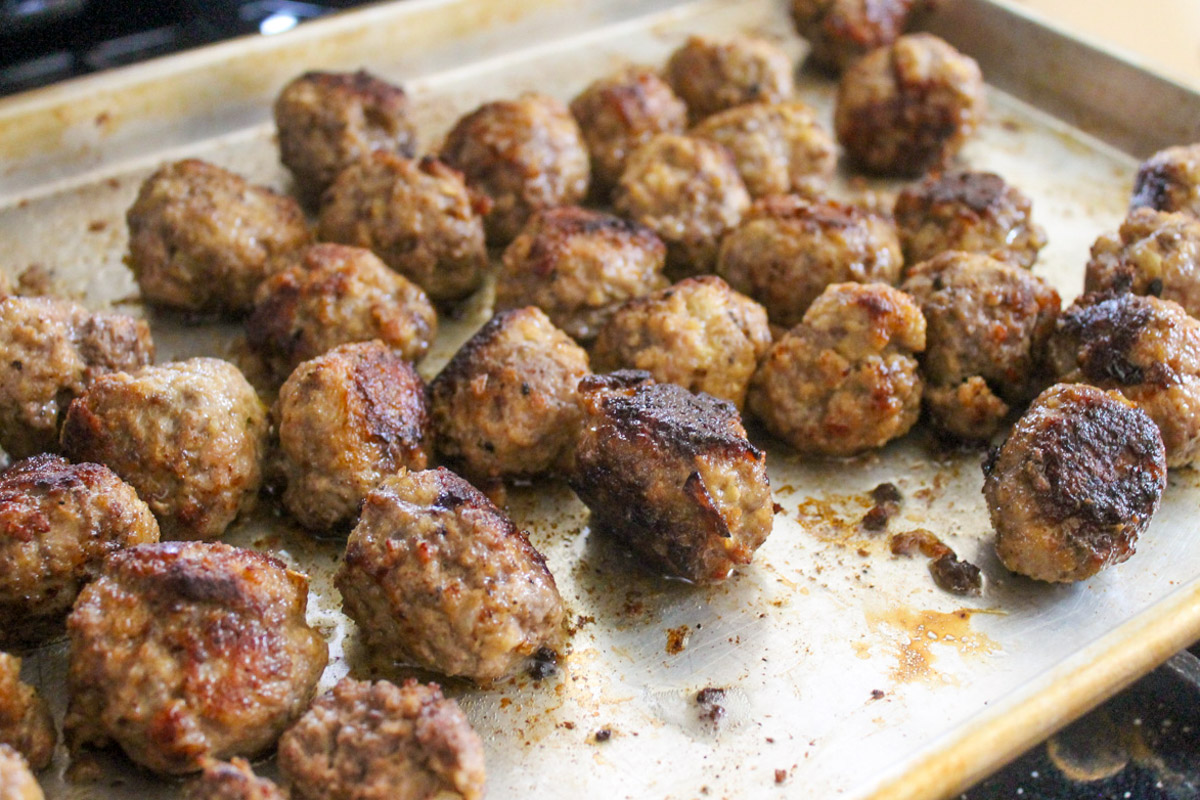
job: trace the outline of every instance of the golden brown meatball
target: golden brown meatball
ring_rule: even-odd
[[[794,89],[793,66],[787,54],[767,40],[748,36],[738,36],[720,40],[691,35],[670,57],[666,66],[666,77],[677,95],[686,103],[693,121],[741,104],[756,102],[777,103],[791,98]]]
[[[810,58],[821,68],[834,73],[840,73],[865,54],[883,46],[890,45],[903,33],[915,4],[914,0],[791,0],[791,14],[797,30],[808,42],[811,48]]]
[[[428,416],[424,383],[413,367],[379,341],[345,344],[299,366],[282,386],[275,411],[283,473],[287,483],[282,503],[304,527],[324,531],[356,517],[361,500],[379,480],[401,469],[424,469],[428,462],[427,441]]]
[[[34,771],[44,769],[51,761],[57,739],[57,735],[48,705],[38,694],[34,688],[20,681],[21,659],[0,651],[0,744],[7,745],[19,752]],[[0,781],[0,790],[4,782]]]
[[[893,284],[899,280],[903,264],[898,236],[890,219],[857,207],[830,200],[807,200],[792,196],[766,198],[757,202],[741,225],[724,238],[719,253],[716,271],[737,290],[762,303],[773,323],[787,328],[799,323],[810,305],[829,284],[851,281],[865,283],[877,282]]]
[[[543,94],[525,93],[515,100],[486,103],[459,120],[447,136],[440,155],[447,163],[463,172],[469,185],[491,198],[493,204],[485,219],[488,243],[505,245],[518,235],[532,213],[541,209],[577,203],[587,195],[589,181],[588,151],[579,127],[566,107],[559,101]]]
[[[134,370],[153,361],[155,351],[147,322],[116,314],[91,313],[74,303],[50,298],[26,298],[11,296],[0,299],[0,444],[10,457],[21,458],[58,450],[58,425],[70,402],[100,376],[114,371]]]
[[[1200,218],[1200,143],[1190,145],[1170,147],[1156,153],[1141,164],[1137,172],[1130,206],[1131,210],[1143,207],[1165,212],[1179,212]]]
[[[115,743],[134,761],[159,773],[184,774],[200,770],[208,760],[257,755],[271,748],[282,731],[306,709],[327,661],[327,644],[305,621],[308,580],[271,556],[214,542],[166,542],[129,548],[107,559],[100,577],[83,589],[69,618],[70,649],[68,683],[70,695],[64,730],[72,751]]]
[[[1031,201],[1017,189],[1006,184],[1001,176],[984,172],[956,171],[928,176],[919,183],[906,187],[897,197],[894,214],[902,242],[906,261],[911,264],[927,260],[949,249],[984,254],[1027,268],[1032,267],[1046,241],[1045,231],[1031,219]]]
[[[279,767],[291,783],[297,800],[427,800],[435,797],[480,800],[484,795],[485,773],[483,743],[453,699],[444,698],[438,684],[421,685],[411,679],[399,687],[387,681],[362,682],[346,678],[313,703],[312,707],[280,740]]]
[[[455,301],[470,294],[480,285],[487,260],[482,216],[488,208],[488,200],[468,189],[460,172],[431,157],[414,160],[381,151],[344,169],[324,195],[320,209],[319,236],[323,240],[371,249],[392,269],[416,283],[436,302]]]
[[[136,200],[127,213],[129,232],[129,263],[146,303],[193,312],[243,313],[251,307],[257,286],[277,268],[278,257],[308,244],[312,239],[303,214],[295,200],[263,187],[251,185],[239,175],[200,160],[190,159],[164,165],[143,183]]]
[[[1200,316],[1200,220],[1187,214],[1160,212],[1145,207],[1130,212],[1117,234],[1105,234],[1098,238],[1091,248],[1091,258],[1086,268],[1085,291],[1129,291],[1135,294],[1156,296],[1179,303],[1191,316]]]
[[[0,743],[0,800],[44,800],[44,794],[21,754],[7,745]]]
[[[852,65],[844,74],[839,86],[834,119],[838,139],[853,162],[867,172],[911,177],[947,165],[978,125],[985,112],[985,89],[977,62],[930,33],[901,36],[893,45],[879,48]]]
[[[534,306],[498,313],[461,347],[430,385],[430,409],[438,452],[475,480],[542,475],[567,468],[579,422],[577,383],[588,371],[588,355]]]
[[[668,267],[678,278],[712,271],[721,237],[736,226],[750,207],[750,197],[729,152],[718,144],[701,138],[661,133],[630,156],[614,197],[614,206],[618,213],[650,228],[666,242],[668,249]]]
[[[920,310],[908,296],[894,288],[879,284],[842,283],[829,286],[807,310],[803,321],[774,344],[752,378],[748,406],[770,431],[800,452],[831,456],[845,456],[880,447],[907,432],[918,420],[923,387],[914,353],[924,350],[926,324]]]
[[[261,463],[265,447],[266,415],[262,403],[238,369],[228,362],[211,358],[196,358],[185,361],[103,376],[71,404],[62,429],[62,449],[72,460],[102,462],[135,488],[157,516],[163,539],[205,539],[219,537],[239,513],[253,507],[261,481]]]
[[[234,758],[229,762],[211,761],[206,764],[200,776],[190,783],[184,796],[186,800],[286,800],[286,795],[270,780],[256,776],[248,762],[241,758]]]
[[[624,305],[601,332],[591,353],[596,372],[632,369],[647,371],[656,381],[675,383],[694,392],[704,392],[742,407],[751,374],[772,342],[766,311],[757,303],[736,292],[717,276],[703,276],[684,280],[672,286]]]
[[[488,683],[518,672],[538,651],[562,648],[564,612],[556,584],[543,559],[521,531],[479,491],[451,471],[441,468],[420,472],[404,472],[384,479],[367,495],[358,524],[348,539],[344,561],[335,578],[346,614],[353,619],[370,647],[384,656],[450,675]]]

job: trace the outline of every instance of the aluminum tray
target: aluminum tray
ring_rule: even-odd
[[[1130,561],[1078,586],[1046,586],[1009,575],[991,553],[977,454],[934,455],[917,434],[878,453],[849,461],[807,462],[771,447],[768,464],[780,511],[773,535],[748,569],[717,588],[700,588],[643,575],[616,548],[588,534],[586,511],[564,486],[552,483],[511,492],[510,510],[546,555],[578,628],[562,671],[539,684],[523,679],[486,690],[449,684],[486,742],[490,797],[763,797],[932,798],[949,796],[1130,682],[1200,635],[1200,568],[1191,557],[1200,482],[1191,470],[1174,471],[1162,510]],[[236,328],[192,325],[142,309],[122,259],[126,238],[123,215],[146,174],[164,159],[204,157],[268,184],[286,188],[269,121],[270,102],[284,82],[303,69],[367,67],[410,88],[427,149],[457,116],[483,101],[534,88],[566,98],[626,60],[660,64],[686,33],[749,30],[777,38],[798,58],[805,45],[792,34],[781,0],[408,1],[344,14],[272,39],[242,40],[0,101],[0,268],[13,274],[35,263],[51,271],[66,294],[150,317],[162,360],[201,353],[230,354]],[[998,171],[1029,194],[1051,240],[1036,269],[1070,299],[1078,292],[1090,241],[1122,219],[1135,159],[1169,143],[1200,139],[1200,96],[1066,36],[997,1],[947,0],[926,24],[980,60],[992,86],[990,119],[964,153],[967,164]],[[329,581],[341,546],[310,539],[282,518],[263,513],[230,531],[231,542],[274,549],[312,576],[311,619],[330,635],[332,657],[323,687],[345,674],[403,676],[409,671],[367,659]],[[884,538],[858,529],[868,491],[882,480],[897,483],[906,498],[890,530],[929,527],[985,572],[984,596],[965,601],[935,589],[923,561],[891,557]],[[78,788],[64,782],[62,753],[42,779],[50,798],[163,798],[177,796],[178,784],[156,780],[115,756],[103,781]],[[25,671],[63,713],[64,648],[60,642],[28,655]],[[481,292],[458,322],[449,322],[422,371],[429,376],[488,314],[489,298]],[[799,93],[829,118],[833,84],[803,73]],[[724,717],[712,723],[694,700],[699,689],[724,688]],[[835,192],[858,195],[864,186],[841,179]],[[880,182],[865,188],[887,196],[895,187]]]

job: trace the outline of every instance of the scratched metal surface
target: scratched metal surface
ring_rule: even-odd
[[[1175,472],[1161,512],[1130,561],[1078,586],[1050,587],[1008,575],[993,556],[981,491],[980,453],[938,454],[918,434],[859,460],[807,463],[758,437],[767,447],[778,512],[773,533],[750,567],[717,588],[699,588],[642,574],[621,551],[589,534],[586,511],[563,484],[549,483],[511,491],[508,508],[546,556],[575,622],[570,653],[558,674],[539,683],[522,678],[486,690],[448,684],[486,741],[490,798],[577,797],[944,796],[1136,676],[1200,633],[1200,572],[1191,558],[1200,485],[1192,471]],[[457,116],[482,101],[534,88],[568,99],[589,81],[630,60],[659,64],[687,33],[750,30],[777,38],[799,59],[804,49],[774,0],[624,3],[525,0],[496,15],[483,0],[417,1],[358,12],[296,31],[297,37],[236,44],[0,103],[0,266],[13,275],[36,263],[51,273],[61,293],[150,318],[162,361],[197,354],[233,355],[236,327],[195,325],[142,309],[122,260],[126,238],[123,215],[144,176],[164,159],[203,157],[275,187],[287,188],[267,118],[269,100],[287,77],[312,66],[369,68],[405,84],[415,98],[424,147],[430,149]],[[1089,243],[1122,218],[1135,160],[994,89],[988,122],[963,155],[966,164],[999,172],[1030,195],[1051,240],[1036,269],[1069,299],[1079,291]],[[365,655],[330,583],[341,543],[313,539],[267,508],[231,529],[228,541],[277,551],[312,578],[310,617],[329,637],[332,657],[322,687],[347,674],[404,677],[404,667],[374,663]],[[905,498],[890,531],[928,527],[985,572],[982,597],[960,599],[935,589],[923,560],[892,557],[884,537],[860,529],[869,490],[884,480],[896,483]],[[53,767],[41,776],[49,798],[164,798],[177,796],[178,785],[147,776],[116,756],[99,783],[75,787],[64,780],[62,748]],[[482,292],[457,321],[445,321],[442,336],[421,371],[429,377],[488,314],[489,298]],[[61,643],[27,655],[26,673],[63,713],[65,654]],[[833,84],[802,74],[798,93],[830,118]],[[231,112],[215,121],[214,98],[171,90],[205,78],[222,87]],[[842,179],[834,189],[840,195],[889,194],[895,187]],[[721,716],[695,702],[704,688],[724,689]],[[988,2],[958,2],[947,13],[960,15],[995,10]],[[174,98],[170,116],[146,109],[146,98]]]

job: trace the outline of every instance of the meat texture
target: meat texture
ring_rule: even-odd
[[[230,762],[210,761],[204,766],[202,774],[190,783],[184,795],[184,800],[287,800],[287,795],[268,779],[256,776],[248,762],[241,758],[233,758]]]
[[[38,694],[34,688],[20,680],[21,659],[0,651],[0,745],[6,745],[19,752],[33,770],[40,770],[48,766],[53,756],[57,735],[48,705]],[[3,782],[0,780],[0,800],[3,799]]]
[[[775,103],[790,99],[794,91],[793,66],[789,57],[777,45],[761,38],[740,35],[720,40],[692,35],[670,56],[665,69],[667,79],[678,96],[686,103],[693,121],[741,104],[756,102]]]
[[[0,800],[44,800],[44,795],[36,779],[30,771],[29,766],[19,752],[0,742]]]
[[[1138,166],[1130,206],[1131,210],[1144,207],[1160,211],[1184,213],[1194,217],[1200,217],[1200,143],[1170,147],[1156,153]]]
[[[1091,248],[1091,258],[1086,268],[1085,292],[1101,291],[1130,292],[1140,295],[1151,295],[1176,302],[1194,317],[1200,316],[1200,220],[1187,214],[1162,212],[1140,207],[1130,213],[1116,234],[1105,234],[1098,238]]]
[[[865,54],[884,46],[890,45],[903,33],[915,4],[914,0],[791,0],[791,14],[797,30],[808,42],[811,48],[809,58],[821,68],[834,73],[840,73]]]

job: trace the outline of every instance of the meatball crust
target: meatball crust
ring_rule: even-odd
[[[90,312],[75,303],[49,298],[27,298],[11,296],[0,299],[0,445],[13,458],[23,458],[44,452],[58,451],[59,423],[70,402],[100,376],[114,371],[133,370],[153,362],[155,350],[147,323],[124,315]]]
[[[542,309],[554,324],[578,341],[592,341],[621,304],[667,285],[662,273],[667,247],[649,228],[619,217],[574,206],[567,206],[536,213],[522,232],[505,251],[496,286],[495,309],[504,310],[532,304]]]
[[[563,470],[568,466],[580,416],[576,385],[589,371],[587,353],[551,323],[542,310],[530,306],[498,313],[468,340],[430,384],[430,411],[438,452],[472,479],[485,480],[506,477],[530,477]]]
[[[281,732],[306,709],[328,658],[325,641],[305,620],[308,580],[271,556],[214,542],[166,542],[129,548],[107,559],[100,577],[83,589],[67,622],[70,639],[68,686],[70,694],[64,730],[72,751],[115,743],[134,761],[157,772],[174,775],[199,771],[209,759],[257,755],[272,747]]]
[[[770,432],[800,452],[831,456],[847,456],[879,447],[909,431],[919,417],[923,385],[914,353],[924,350],[926,325],[919,307],[905,294],[887,285],[844,283],[829,286],[807,310],[803,321],[775,343],[760,364],[750,387],[749,406]]]
[[[1131,210],[1144,207],[1160,211],[1184,213],[1200,218],[1200,143],[1190,145],[1170,147],[1156,153],[1141,164],[1137,172],[1130,206]]]
[[[419,285],[435,302],[448,302],[463,298],[478,289],[487,263],[483,216],[489,206],[487,199],[469,190],[460,172],[430,156],[415,160],[380,151],[344,169],[323,196],[317,232],[322,240],[371,249],[392,269]]]
[[[675,384],[649,382],[646,373],[619,372],[587,379],[580,385],[585,418],[570,485],[591,511],[593,528],[615,538],[651,567],[701,584],[724,581],[739,565],[749,564],[755,550],[767,539],[773,525],[773,506],[763,453],[749,442],[734,405],[706,394],[694,394]]]
[[[380,654],[452,676],[463,676],[485,684],[518,672],[529,658],[544,648],[557,651],[563,644],[564,611],[556,584],[541,555],[518,528],[478,490],[446,468],[417,472],[405,472],[385,478],[366,497],[358,523],[348,539],[344,561],[335,578],[346,614],[354,620],[369,646]]]
[[[219,537],[239,513],[252,508],[260,485],[266,434],[266,412],[256,393],[236,367],[220,359],[198,358],[146,368],[130,373],[115,373],[98,378],[86,392],[72,403],[62,427],[63,451],[74,460],[103,463],[135,488],[156,515],[163,539],[205,539]]]
[[[996,536],[996,553],[1009,570],[1043,581],[1070,582],[1087,579],[1106,567],[1127,560],[1158,508],[1167,480],[1164,444],[1152,419],[1117,392],[1076,384],[1057,384],[1043,392],[1020,419],[1003,445],[985,464],[984,494]]]
[[[865,54],[883,46],[891,45],[904,31],[914,7],[914,0],[792,0],[791,13],[798,33],[807,40],[811,48],[810,57],[815,64],[830,72],[840,73]]]
[[[712,271],[721,237],[736,226],[750,207],[750,198],[731,155],[724,147],[706,139],[673,134],[660,134],[638,149],[630,156],[614,197],[614,206],[618,213],[650,228],[667,243],[668,268],[679,278]]]
[[[678,96],[686,103],[693,122],[713,114],[745,103],[762,102],[775,103],[790,99],[794,91],[793,66],[789,57],[773,43],[757,37],[737,36],[722,40],[691,35],[670,57],[665,68],[666,78]]]
[[[1152,295],[1176,302],[1194,317],[1200,316],[1200,219],[1185,214],[1161,212],[1140,207],[1130,213],[1116,234],[1104,234],[1093,244],[1085,278],[1085,291],[1127,291],[1141,295]]]
[[[493,205],[484,219],[488,243],[505,245],[518,235],[532,213],[545,208],[578,203],[587,195],[590,171],[588,150],[578,125],[565,105],[548,95],[527,93],[514,100],[487,103],[459,120],[447,136],[440,155],[447,163],[463,172],[468,184],[491,199]]]
[[[382,478],[404,468],[424,469],[428,461],[427,429],[429,424],[424,383],[413,367],[379,341],[346,344],[299,366],[282,386],[275,411],[283,473],[287,483],[282,503],[304,527],[322,531],[355,518],[362,498]]]
[[[287,796],[270,780],[256,776],[248,762],[241,758],[233,758],[230,762],[212,761],[206,763],[200,776],[190,783],[184,795],[185,800],[286,800]]]
[[[600,372],[627,369],[646,370],[656,381],[676,383],[691,391],[707,393],[742,407],[750,377],[772,341],[766,311],[757,303],[731,289],[722,279],[712,275],[686,279],[672,286],[624,305],[601,332],[592,351],[593,366]]]
[[[932,34],[913,34],[899,37],[894,44],[869,53],[846,70],[839,85],[834,118],[837,138],[853,162],[866,172],[911,177],[947,165],[979,124],[985,112],[985,89],[978,63]]]
[[[346,678],[314,702],[311,708],[280,740],[279,767],[292,783],[297,800],[421,800],[451,796],[468,800],[480,800],[484,795],[485,773],[483,743],[453,699],[444,698],[438,684],[421,685],[409,678],[401,687],[384,680],[367,683]]]
[[[774,324],[789,328],[801,322],[808,307],[831,283],[850,282],[895,284],[900,278],[903,262],[899,238],[890,218],[831,200],[811,201],[792,196],[758,200],[742,224],[723,239],[717,263],[717,272],[735,289],[762,303]]]
[[[1025,268],[1032,267],[1046,241],[1045,231],[1031,219],[1031,200],[996,174],[984,172],[954,171],[928,176],[919,183],[906,187],[897,197],[894,214],[907,262],[913,265],[949,250],[986,254]]]
[[[264,187],[251,185],[242,177],[217,166],[194,158],[164,165],[143,183],[137,198],[126,214],[129,231],[129,263],[146,303],[191,312],[244,313],[251,308],[257,286],[276,269],[278,257],[308,244],[312,239],[302,211],[295,200]]]
[[[44,769],[51,761],[57,739],[57,735],[48,705],[33,687],[20,681],[21,659],[0,651],[0,745],[6,745],[16,750],[34,770]],[[0,800],[4,800],[4,792],[0,791]],[[1,791],[5,783],[0,779]]]

